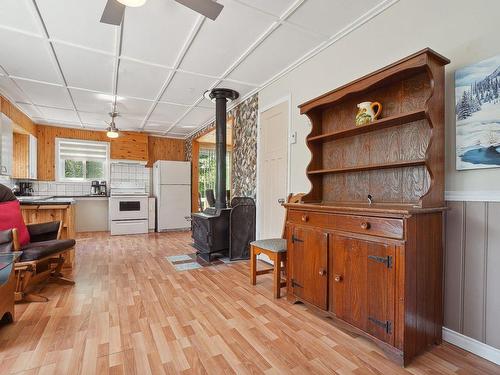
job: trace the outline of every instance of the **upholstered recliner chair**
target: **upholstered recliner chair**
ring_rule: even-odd
[[[16,282],[15,301],[45,302],[49,299],[34,292],[39,284],[47,280],[73,285],[74,281],[64,278],[61,271],[67,252],[73,248],[76,240],[72,239],[59,240],[62,225],[60,221],[37,224],[24,225],[18,201],[9,188],[0,184],[0,230],[12,229],[13,242],[5,241],[3,247],[0,243],[0,251],[23,251],[19,261],[15,263]]]

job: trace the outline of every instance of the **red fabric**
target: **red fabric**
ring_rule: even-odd
[[[21,213],[20,204],[18,200],[5,202],[0,203],[0,230],[5,230],[10,229],[17,228],[18,232],[19,241],[21,246],[28,244],[30,241],[30,236]]]

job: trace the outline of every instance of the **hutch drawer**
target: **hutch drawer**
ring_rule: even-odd
[[[312,212],[303,211],[295,210],[290,210],[288,214],[288,221],[294,224],[305,224],[313,226],[325,227],[328,228],[333,229],[333,219],[331,214]]]
[[[404,233],[403,220],[397,219],[374,217],[366,216],[344,215],[335,215],[333,220],[335,229],[340,231],[344,231],[358,233],[367,234],[375,236],[385,237],[397,239],[402,239]]]

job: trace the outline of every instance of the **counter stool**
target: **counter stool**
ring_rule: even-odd
[[[271,239],[259,240],[251,242],[250,271],[251,284],[256,286],[256,276],[273,272],[273,290],[274,298],[280,298],[280,288],[286,286],[286,281],[281,281],[281,274],[282,270],[285,270],[286,258],[286,239],[274,238],[276,239]],[[269,268],[261,270],[257,270],[257,255],[264,254],[272,260],[274,264],[273,268]]]
[[[286,222],[286,217],[281,238],[264,239],[251,242],[250,267],[250,281],[252,285],[256,285],[256,276],[273,272],[273,290],[274,298],[280,298],[281,287],[286,286],[286,281],[281,280],[282,271],[286,275],[286,254],[287,254],[285,234]],[[264,254],[272,260],[274,264],[273,268],[270,268],[262,270],[257,270],[257,255]],[[301,193],[295,195],[289,194],[287,201],[289,203],[300,203],[302,198],[305,194]],[[279,203],[284,203],[284,198]]]

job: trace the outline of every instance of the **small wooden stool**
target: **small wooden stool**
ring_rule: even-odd
[[[251,242],[250,273],[250,281],[252,285],[256,285],[256,276],[273,272],[273,288],[274,298],[280,298],[280,288],[286,286],[286,282],[281,280],[281,271],[285,269],[286,259],[286,239],[277,238],[273,239],[258,240]],[[262,270],[257,270],[257,254],[266,254],[273,262],[275,267]]]

